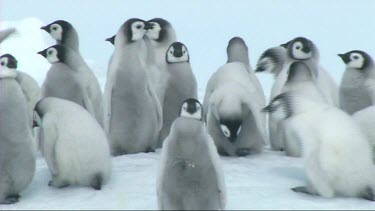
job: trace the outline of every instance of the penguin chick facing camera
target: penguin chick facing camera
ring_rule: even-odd
[[[35,107],[34,126],[39,126],[41,129],[41,151],[46,161],[51,174],[52,179],[48,185],[58,188],[62,188],[71,185],[87,186],[99,190],[109,180],[111,169],[111,159],[109,145],[106,135],[104,131],[94,117],[78,104],[67,100],[52,97],[48,97],[39,101]]]
[[[159,174],[157,180],[157,197],[159,209],[164,210],[224,210],[226,203],[226,188],[222,168],[220,163],[220,159],[213,141],[207,132],[203,120],[203,113],[201,104],[195,98],[191,98],[184,101],[181,106],[179,116],[173,123],[169,136],[164,140],[161,156]]]
[[[291,92],[287,92],[277,96],[272,101],[263,111],[268,112],[288,120],[292,129],[302,142],[303,150],[304,166],[309,183],[305,186],[297,187],[292,189],[293,191],[312,195],[318,195],[329,198],[336,196],[357,197],[373,201],[375,200],[375,196],[374,187],[375,187],[374,166],[372,160],[372,154],[370,145],[364,134],[354,120],[348,114],[332,105],[316,102],[298,94]]]

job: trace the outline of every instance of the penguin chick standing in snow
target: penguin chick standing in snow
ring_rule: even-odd
[[[269,73],[273,74],[276,79],[279,74],[284,68],[286,61],[286,49],[282,47],[274,47],[269,49],[268,49],[264,52],[263,52],[258,61],[257,66],[255,72],[262,72]]]
[[[168,49],[172,43],[176,41],[176,35],[175,31],[172,26],[167,20],[160,18],[155,18],[148,21],[150,27],[147,31],[144,39],[146,43],[148,50],[147,64],[148,66],[148,73],[161,105],[163,107],[164,100],[166,88],[168,86],[169,76],[167,69],[167,64],[165,54]]]
[[[115,50],[109,63],[109,67],[104,97],[105,101],[105,123],[111,145],[112,154],[117,155],[153,151],[156,147],[162,125],[162,112],[160,104],[156,94],[147,75],[147,66],[145,63],[147,56],[147,48],[143,39],[146,32],[150,27],[149,23],[142,20],[133,18],[128,20],[121,26],[116,35],[115,42]],[[165,59],[165,51],[164,53],[164,61]]]
[[[370,55],[362,51],[355,50],[343,54],[339,54],[343,61],[346,65],[346,69],[342,78],[340,89],[340,107],[349,114],[353,114],[355,112],[367,107],[375,104],[375,69],[373,60]]]
[[[41,92],[40,88],[38,84],[31,76],[24,72],[20,71],[17,70],[18,62],[14,56],[10,54],[5,54],[1,56],[0,57],[0,72],[3,71],[11,71],[16,73],[17,74],[16,79],[20,86],[28,104],[29,110],[30,124],[32,121],[33,115],[33,111],[36,104],[39,100],[40,98]]]
[[[317,85],[312,72],[306,64],[302,62],[297,61],[292,63],[289,67],[287,80],[281,92],[290,92],[297,93],[313,101],[323,103],[327,103],[327,101],[324,97],[321,91]],[[281,119],[274,118],[271,112],[272,119],[271,117],[270,120],[277,121],[277,132],[278,137],[283,144],[286,155],[296,157],[300,157],[302,154],[302,149],[301,144],[299,139],[290,128],[288,119],[285,120]]]
[[[195,99],[187,99],[182,104],[179,116],[173,123],[170,133],[163,144],[159,174],[157,181],[157,196],[159,209],[164,210],[224,210],[226,203],[226,190],[223,172],[220,163],[220,159],[214,144],[211,138],[207,133],[202,118],[203,112],[200,103]]]
[[[351,117],[339,109],[331,105],[327,104],[318,103],[293,93],[283,93],[275,98],[264,110],[285,119],[289,119],[290,124],[303,143],[303,155],[305,162],[305,168],[309,181],[309,185],[304,187],[297,187],[292,189],[293,191],[326,197],[332,197],[336,195],[355,197],[359,197],[373,201],[375,200],[374,188],[375,182],[374,173],[374,167],[372,163],[372,155],[368,141],[358,126]]]
[[[103,125],[103,112],[102,97],[99,85],[97,80],[80,55],[70,48],[60,45],[55,45],[37,53],[40,54],[44,57],[52,64],[42,85],[42,98],[49,97],[56,97],[74,102],[82,106],[95,117],[99,124]]]
[[[45,26],[44,26],[40,28],[44,30],[47,32],[55,39],[57,43],[55,44],[60,44],[65,46],[71,48],[77,52],[79,51],[79,41],[78,34],[74,27],[73,28],[72,24],[64,20],[58,20]]]
[[[19,193],[25,189],[31,182],[35,172],[36,159],[35,150],[32,137],[31,128],[29,124],[29,116],[27,103],[19,84],[16,80],[17,73],[8,69],[3,69],[0,72],[0,140],[0,204],[11,204],[19,201],[20,196]]]
[[[236,62],[224,64],[210,79],[207,86],[204,104],[207,109],[206,116],[208,131],[212,137],[217,147],[220,154],[235,156],[244,156],[261,152],[266,142],[267,137],[266,130],[265,114],[260,112],[264,104],[264,95],[261,91],[257,89],[245,66],[242,63]]]
[[[189,53],[185,45],[179,42],[174,42],[169,48],[166,53],[167,69],[168,74],[170,75],[170,79],[166,88],[166,92],[164,101],[163,114],[163,126],[160,135],[160,142],[162,142],[168,135],[170,131],[170,128],[173,122],[178,116],[178,111],[180,110],[181,104],[185,99],[192,98],[197,98],[197,85],[196,80],[191,68],[189,61]],[[162,143],[159,143],[160,148]]]
[[[41,147],[43,155],[47,162],[52,178],[48,185],[60,188],[70,185],[75,185],[90,186],[96,190],[100,190],[102,185],[109,179],[111,168],[111,159],[109,146],[105,132],[98,123],[87,111],[77,104],[67,100],[51,97],[47,97],[38,102],[35,108],[36,116],[33,124],[41,127]]]

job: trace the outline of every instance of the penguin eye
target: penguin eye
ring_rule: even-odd
[[[186,52],[184,49],[183,53],[185,54]]]
[[[354,59],[356,60],[360,58],[356,55],[352,57],[354,58],[352,59]]]
[[[301,47],[300,46],[296,46],[296,48],[298,51]]]
[[[2,62],[0,63],[2,67],[3,66],[5,65],[5,62]]]
[[[141,29],[143,27],[141,25],[137,25],[136,27],[137,29]]]
[[[46,52],[50,55],[52,55],[53,51],[51,50],[50,50]]]
[[[173,54],[173,51],[171,49],[170,54]]]

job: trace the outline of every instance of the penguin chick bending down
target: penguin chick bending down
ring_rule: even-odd
[[[57,20],[45,26],[41,27],[41,29],[45,30],[47,32],[55,39],[57,43],[55,44],[60,44],[65,46],[71,48],[77,52],[79,51],[79,40],[77,31],[75,29],[72,24],[64,20]]]
[[[164,100],[166,89],[170,77],[167,70],[167,64],[165,56],[166,53],[171,44],[176,41],[176,34],[174,29],[171,23],[164,19],[160,18],[154,18],[148,21],[150,27],[147,31],[144,39],[146,43],[148,50],[147,62],[148,68],[148,73],[152,83],[152,85],[156,91],[159,100],[162,107],[163,107]]]
[[[292,188],[293,191],[326,197],[340,196],[359,197],[373,201],[375,200],[374,185],[375,185],[374,168],[372,161],[372,154],[370,144],[359,127],[350,116],[343,111],[331,105],[313,101],[291,92],[281,94],[274,98],[270,104],[262,110],[288,120],[292,128],[303,143],[303,155],[305,163],[305,169],[309,182],[308,186]]]
[[[29,116],[27,104],[25,97],[17,81],[16,82],[17,73],[9,69],[2,69],[0,72],[0,151],[0,204],[11,204],[19,201],[20,196],[20,192],[27,188],[27,187],[31,182],[35,173],[36,157],[36,153],[32,136],[31,128],[29,124]]]
[[[111,164],[111,159],[108,141],[105,132],[98,123],[86,110],[76,103],[67,100],[51,97],[47,97],[38,102],[35,108],[35,114],[34,125],[41,127],[41,151],[47,162],[52,178],[48,185],[53,187],[62,188],[71,185],[89,186],[99,191],[102,186],[110,178]]]
[[[189,62],[189,55],[187,47],[183,44],[179,42],[174,42],[169,48],[166,53],[167,71],[170,75],[170,79],[167,85],[165,95],[163,111],[163,126],[160,135],[159,146],[161,147],[162,142],[168,135],[170,131],[170,128],[173,122],[178,116],[178,112],[180,109],[181,104],[185,99],[192,98],[197,98],[197,83]]]
[[[154,89],[149,79],[145,62],[147,57],[147,48],[143,38],[147,30],[151,27],[149,23],[140,19],[134,18],[128,20],[121,26],[116,35],[115,42],[115,50],[111,58],[108,68],[108,72],[104,95],[105,107],[105,126],[111,145],[112,154],[116,156],[118,155],[153,151],[156,147],[162,125],[162,112],[160,104]]]
[[[242,63],[236,62],[224,64],[210,79],[207,86],[204,102],[204,108],[207,108],[206,117],[208,132],[212,137],[217,147],[220,154],[232,156],[244,156],[261,152],[267,140],[265,114],[261,113],[261,109],[265,104],[264,93],[258,89],[246,68]]]
[[[269,49],[268,49],[264,52],[262,54],[258,60],[257,65],[255,72],[262,72],[269,73],[273,74],[275,79],[276,79],[279,74],[284,68],[286,61],[286,54],[287,52],[285,48],[281,47],[274,47]]]
[[[305,63],[298,61],[291,63],[287,72],[288,76],[284,86],[280,93],[289,92],[297,93],[307,98],[316,102],[325,103],[329,103],[324,97],[321,90],[316,84],[316,80],[313,76],[313,72]],[[299,139],[290,128],[288,119],[279,119],[271,114],[269,120],[274,121],[277,127],[277,132],[278,138],[283,145],[287,156],[300,157],[302,153],[301,143]]]
[[[98,80],[84,61],[80,54],[70,48],[60,45],[55,45],[37,53],[40,54],[44,57],[52,64],[42,85],[42,98],[49,97],[56,97],[74,102],[84,107],[88,112],[92,114],[99,123],[99,124],[103,125],[103,100]]]
[[[36,104],[39,100],[41,95],[41,90],[38,84],[35,79],[34,79],[28,74],[24,72],[17,70],[18,62],[16,58],[13,55],[9,54],[5,54],[1,56],[0,57],[0,72],[6,70],[16,72],[17,75],[15,79],[19,84],[25,97],[28,104],[29,109],[30,125],[31,127],[31,124],[33,116],[33,111]]]
[[[202,117],[203,113],[201,105],[196,99],[191,98],[184,101],[182,104],[179,116],[173,123],[170,134],[164,141],[162,150],[159,174],[157,180],[157,196],[159,209],[164,210],[224,210],[226,203],[226,188],[222,169],[217,151],[211,138],[206,131]]]
[[[340,107],[345,111],[350,114],[363,109],[367,107],[375,104],[375,68],[373,60],[370,55],[363,51],[355,50],[342,54],[338,54],[346,65],[346,69],[342,78],[340,89]]]

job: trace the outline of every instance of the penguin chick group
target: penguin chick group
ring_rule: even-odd
[[[286,155],[304,158],[308,185],[291,188],[295,192],[332,197],[338,195],[375,200],[375,186],[373,160],[373,150],[375,142],[374,125],[375,108],[374,61],[366,52],[356,50],[339,55],[347,67],[340,86],[334,82],[329,72],[322,67],[318,48],[312,41],[304,37],[297,37],[284,44],[267,49],[260,57],[254,71],[251,66],[248,47],[242,38],[234,37],[228,41],[226,62],[214,72],[207,84],[203,105],[197,99],[197,82],[190,64],[191,56],[186,45],[177,41],[176,33],[171,23],[163,18],[154,18],[147,21],[137,18],[132,18],[125,21],[114,35],[106,39],[115,47],[109,62],[104,94],[101,92],[98,80],[80,53],[78,32],[69,21],[58,20],[42,27],[57,43],[39,52],[51,65],[41,88],[30,75],[18,70],[18,61],[13,55],[7,54],[0,56],[0,204],[12,204],[19,200],[21,192],[29,185],[35,173],[36,151],[40,150],[46,161],[52,178],[47,184],[53,188],[63,188],[71,185],[84,186],[100,190],[111,180],[111,156],[152,152],[162,147],[156,188],[159,209],[188,210],[192,209],[221,210],[226,208],[226,187],[219,155],[236,157],[260,154],[268,144],[274,151],[285,151]],[[271,73],[275,79],[267,107],[265,94],[256,73]],[[14,29],[0,31],[0,42],[15,33]]]

